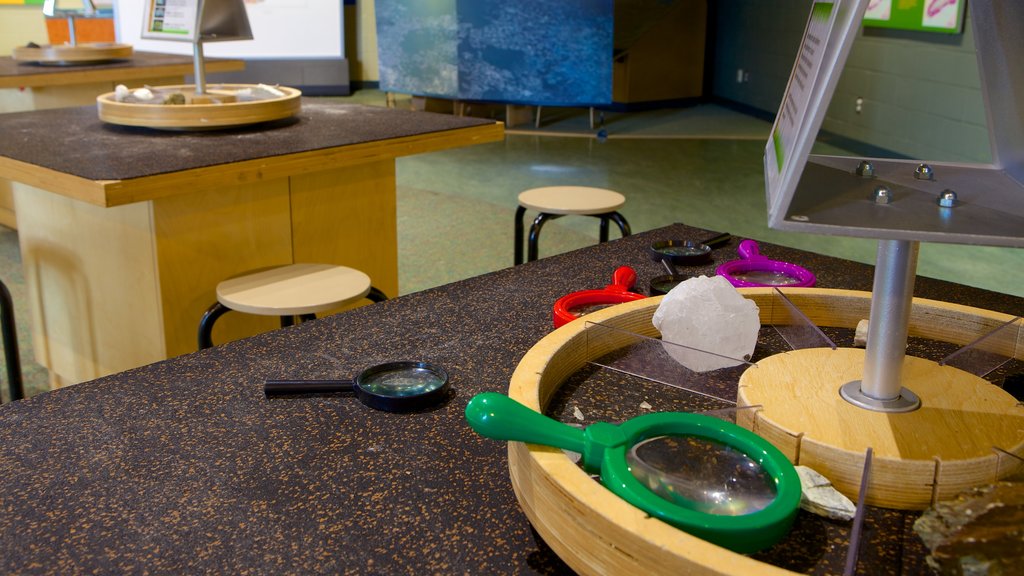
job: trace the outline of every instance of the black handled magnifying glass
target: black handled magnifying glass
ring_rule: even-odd
[[[669,259],[664,259],[660,262],[669,274],[652,277],[649,283],[648,292],[650,296],[654,296],[666,294],[678,285],[690,277],[679,273],[677,269],[670,263]]]
[[[728,233],[724,233],[699,241],[689,240],[671,240],[656,242],[652,244],[649,250],[652,259],[656,261],[667,261],[677,265],[697,265],[710,262],[713,249],[727,243],[732,239],[732,235]]]
[[[428,407],[443,401],[448,391],[448,374],[443,368],[426,362],[404,361],[375,365],[363,371],[354,379],[290,380],[286,379],[268,380],[263,384],[266,397],[290,395],[333,393],[350,393],[355,395],[362,403],[375,409],[392,412],[410,412]]]
[[[688,240],[671,240],[655,242],[650,247],[648,251],[653,261],[660,262],[666,269],[669,274],[656,276],[650,280],[648,292],[650,296],[665,294],[689,277],[685,274],[681,274],[675,269],[675,265],[693,266],[704,264],[711,261],[713,249],[728,243],[732,238],[731,233],[723,233],[700,241]]]

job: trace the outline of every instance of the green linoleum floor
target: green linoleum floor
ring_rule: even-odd
[[[400,292],[407,293],[438,285],[462,275],[450,273],[455,269],[481,273],[506,267],[511,260],[513,219],[517,194],[527,188],[545,185],[572,184],[607,187],[625,193],[628,201],[621,211],[636,232],[679,222],[873,264],[877,245],[875,240],[774,231],[767,228],[762,167],[763,142],[750,140],[693,139],[616,139],[572,138],[509,134],[504,142],[400,159],[398,163],[400,268]],[[918,273],[1024,297],[1024,249],[926,243],[921,246]],[[598,229],[594,218],[566,217],[546,224],[541,236],[541,256],[548,255],[596,242]],[[437,262],[458,259],[451,270],[425,268],[420,250],[427,246],[435,247]],[[436,233],[421,202],[444,205],[444,220]],[[459,245],[458,257],[445,248],[443,237],[472,239]]]
[[[545,109],[539,134],[532,125],[511,131],[503,142],[398,159],[397,163],[400,293],[405,294],[508,267],[512,264],[513,221],[518,193],[530,187],[565,184],[607,187],[624,193],[628,200],[622,211],[636,233],[679,222],[873,264],[876,244],[871,240],[780,232],[767,229],[762,160],[764,140],[771,127],[768,123],[719,106],[703,105],[680,110],[604,115],[607,139],[598,139],[589,128],[585,109]],[[1024,297],[1024,249],[922,244],[917,273]],[[46,371],[32,361],[24,288],[15,232],[0,227],[0,272],[14,295],[27,392],[32,395],[46,389]],[[541,236],[541,257],[596,243],[598,222],[590,217],[566,217],[547,223]],[[352,97],[331,99],[383,106],[384,96],[378,91],[361,91]],[[815,152],[833,154],[843,151],[821,144]],[[398,98],[398,106],[409,106],[409,99]]]

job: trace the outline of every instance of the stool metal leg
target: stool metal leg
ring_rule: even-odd
[[[528,242],[527,261],[534,261],[538,259],[538,247],[539,235],[543,226],[547,221],[559,218],[564,215],[560,214],[539,213],[531,226],[528,238]]]
[[[615,222],[619,229],[622,237],[625,238],[631,234],[631,229],[628,223],[620,213],[616,212],[592,215],[600,219],[600,223],[599,242],[607,242],[609,239],[609,222]]]
[[[12,401],[24,399],[24,389],[16,330],[13,299],[6,285],[0,281],[0,331],[2,335],[10,395]]]
[[[619,228],[623,238],[627,237],[631,235],[631,230],[630,226],[626,220],[619,212],[614,212],[608,215],[611,219],[611,220],[615,222]]]
[[[213,327],[218,318],[231,309],[217,302],[208,308],[202,317],[199,325],[198,334],[198,348],[201,350],[213,347],[212,336]]]
[[[526,208],[522,206],[518,206],[515,214],[514,231],[514,265],[519,265],[523,263],[524,224],[523,220],[526,212]]]

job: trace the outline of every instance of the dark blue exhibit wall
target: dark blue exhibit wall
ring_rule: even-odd
[[[521,0],[512,2],[492,0],[376,0],[381,90],[452,99],[542,105],[584,106],[610,104],[612,97],[613,0]]]

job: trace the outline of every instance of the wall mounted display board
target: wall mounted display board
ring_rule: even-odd
[[[377,0],[376,5],[381,90],[451,99],[544,105],[598,105],[611,103],[613,38],[613,0],[570,0],[555,2],[532,0],[509,2],[494,0],[447,0],[432,2],[417,0]]]
[[[204,51],[205,55],[213,57],[272,58],[344,58],[344,35],[342,2],[317,0],[263,0],[244,3],[252,33],[252,40],[236,42],[221,42],[207,46]],[[185,42],[167,42],[162,38],[143,37],[143,25],[146,3],[130,0],[116,0],[115,6],[119,42],[131,43],[137,50],[191,55],[191,47]],[[153,7],[160,0],[148,0]],[[169,4],[177,0],[164,0]]]
[[[962,33],[966,0],[870,0],[864,15],[863,26],[955,34]]]
[[[211,42],[241,40],[249,40],[253,38],[249,23],[245,6],[242,0],[148,0],[144,5],[141,37],[149,39],[191,42]]]
[[[343,3],[337,0],[245,0],[245,6],[253,38],[245,41],[209,43],[204,49],[205,57],[242,58],[247,63],[244,71],[215,75],[209,81],[239,84],[250,83],[282,84],[299,88],[307,95],[349,95],[349,68],[345,55]],[[185,42],[170,42],[154,38],[143,38],[144,3],[136,0],[114,0],[117,14],[117,32],[119,41],[131,43],[138,50],[175,54],[191,54],[191,45]]]

